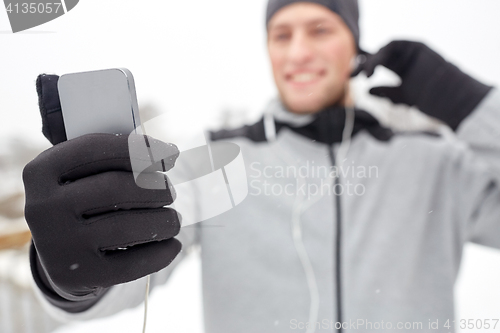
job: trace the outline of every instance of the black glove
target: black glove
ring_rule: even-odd
[[[48,299],[58,306],[62,303],[58,296],[67,300],[84,302],[85,306],[70,307],[71,312],[83,311],[110,286],[131,281],[158,271],[169,265],[182,248],[180,242],[173,238],[180,230],[180,217],[175,210],[162,207],[172,203],[175,195],[171,185],[163,174],[155,171],[165,171],[172,168],[179,153],[175,146],[141,135],[132,136],[107,134],[91,134],[60,143],[42,153],[25,167],[23,174],[26,196],[25,216],[33,236],[33,241],[30,258],[34,278]],[[142,155],[133,153],[133,164],[128,149],[134,145],[148,147]],[[50,122],[44,122],[44,134],[50,133],[51,138],[62,138],[61,133],[55,134]],[[38,90],[48,92],[57,85],[42,88],[43,82],[39,81]],[[151,165],[144,170],[132,170],[133,166],[143,169],[144,165]],[[55,101],[54,96],[46,93],[45,98]],[[47,101],[41,96],[40,107]],[[148,152],[157,157],[152,159]]]
[[[463,119],[469,115],[486,95],[492,87],[485,85],[466,74],[432,50],[423,43],[407,41],[393,41],[381,49],[375,54],[365,54],[367,60],[359,66],[353,76],[364,70],[369,78],[372,75],[377,65],[381,65],[393,71],[401,77],[403,83],[397,87],[375,87],[370,90],[371,94],[388,98],[395,103],[400,103],[418,107],[423,112],[443,121],[455,130]]]

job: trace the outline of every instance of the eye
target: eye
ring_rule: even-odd
[[[290,34],[288,33],[277,33],[279,34],[275,34],[273,38],[276,41],[284,41],[289,39],[290,38]]]
[[[331,29],[324,27],[320,27],[322,26],[314,28],[313,33],[314,35],[318,35],[320,36],[322,35],[326,35],[332,32],[332,29]]]

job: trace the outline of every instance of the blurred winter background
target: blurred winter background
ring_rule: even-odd
[[[35,88],[35,77],[42,72],[58,74],[126,66],[134,73],[140,107],[145,119],[163,113],[165,132],[175,142],[198,133],[206,127],[234,126],[257,119],[268,100],[276,94],[266,53],[264,18],[266,0],[239,1],[229,0],[204,1],[200,0],[180,1],[84,0],[67,15],[25,32],[12,35],[5,11],[0,10],[1,79],[0,84],[0,332],[49,332],[58,325],[42,312],[31,292],[25,244],[29,238],[22,215],[23,201],[21,170],[28,161],[49,146],[42,135]],[[500,79],[499,0],[361,0],[361,47],[373,53],[392,39],[410,39],[423,41],[467,72],[487,83],[498,86]],[[167,284],[155,290],[150,301],[148,332],[203,332],[199,259],[195,251],[180,266]],[[468,244],[457,286],[457,317],[479,319],[500,318],[500,251]],[[58,327],[57,332],[140,332],[143,308],[139,307],[106,319]]]

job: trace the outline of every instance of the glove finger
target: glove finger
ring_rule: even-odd
[[[90,176],[62,186],[60,195],[71,202],[75,202],[75,215],[79,218],[89,218],[102,214],[124,210],[147,208],[160,208],[164,206],[172,204],[175,199],[175,190],[164,174],[158,173],[148,175],[151,182],[155,185],[158,183],[163,186],[163,189],[146,189],[137,185],[132,172],[112,171]]]
[[[166,267],[173,261],[182,248],[182,244],[175,238],[138,245],[125,250],[121,250],[113,251],[105,255],[107,262],[107,267],[113,274],[103,274],[101,281],[102,287],[109,287],[118,284],[132,281],[148,275],[157,272]]]
[[[406,61],[407,57],[403,54],[411,52],[412,48],[412,43],[407,41],[392,41],[383,47],[377,52],[371,55],[366,55],[366,60],[364,64],[357,69],[358,74],[363,69],[366,73],[369,78],[373,75],[375,68],[379,65],[383,66],[394,71],[398,74],[400,74],[401,62]]]
[[[101,254],[105,255],[121,248],[127,248],[142,244],[170,239],[174,237],[179,233],[181,225],[181,216],[177,211],[171,208],[157,208],[155,209],[141,209],[111,213],[90,218],[83,222],[87,234],[92,235],[92,241],[95,247]]]
[[[59,76],[55,75],[41,74],[37,77],[36,84],[36,88],[38,96],[39,108],[42,120],[42,131],[45,137],[54,145],[67,140],[58,92],[57,84]]]
[[[165,188],[161,182],[156,183],[161,187],[155,187],[155,185],[151,180],[150,174],[157,171],[161,171],[165,172],[172,169],[179,155],[179,151],[175,145],[157,140],[147,136],[137,135],[130,135],[128,139],[129,151],[132,168],[138,185],[144,188],[151,189],[158,189]]]
[[[179,152],[176,146],[150,138],[149,143],[153,142],[155,152],[161,151],[163,159],[153,164],[151,157],[147,155],[148,150],[141,156],[129,156],[129,136],[99,133],[85,135],[62,143],[43,152],[25,167],[25,174],[37,177],[55,177],[59,183],[73,181],[99,173],[111,171],[132,171],[131,159],[153,167],[141,170],[137,173],[149,173],[164,169],[168,170],[174,165]]]
[[[381,97],[385,98],[389,98],[393,103],[400,104],[406,104],[408,103],[404,103],[405,99],[403,95],[402,90],[400,87],[375,87],[371,89],[370,90],[370,94]]]
[[[401,77],[403,78],[408,70],[412,65],[412,64],[419,55],[423,53],[428,53],[429,48],[424,44],[420,42],[401,40],[391,41],[391,42],[385,46],[378,52],[379,56],[378,60],[379,64],[393,71]]]

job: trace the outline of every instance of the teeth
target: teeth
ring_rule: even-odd
[[[297,74],[292,76],[291,79],[292,81],[299,82],[306,82],[314,80],[317,76],[317,74],[313,73],[300,73],[302,74]]]

